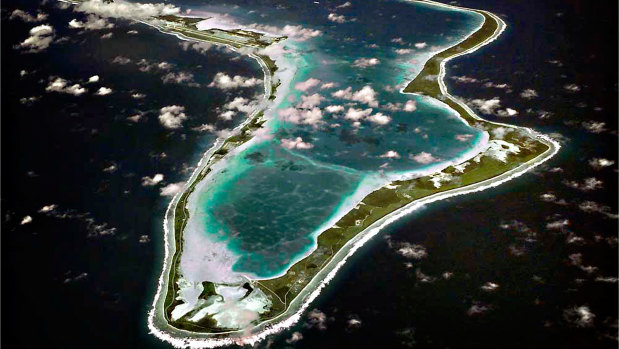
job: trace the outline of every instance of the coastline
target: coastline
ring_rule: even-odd
[[[387,225],[426,204],[451,197],[479,191],[494,187],[523,174],[554,156],[559,148],[558,143],[528,128],[493,122],[493,124],[507,126],[514,129],[522,130],[548,147],[545,152],[509,171],[482,181],[431,195],[411,202],[404,206],[385,215],[348,240],[311,280],[300,293],[295,296],[284,312],[255,326],[256,331],[248,336],[244,337],[242,331],[228,331],[217,334],[199,333],[177,329],[167,324],[165,331],[156,327],[154,320],[156,310],[163,286],[171,281],[169,277],[164,281],[165,274],[169,275],[170,238],[175,239],[170,233],[169,224],[172,217],[172,231],[174,230],[175,212],[180,199],[185,192],[177,194],[168,205],[164,222],[166,252],[163,269],[153,307],[149,313],[149,327],[154,335],[178,347],[213,347],[237,343],[244,344],[252,344],[297,322],[304,310],[334,276],[350,255]],[[502,23],[496,31],[482,42],[466,50],[443,59],[437,79],[441,94],[456,104],[477,121],[489,122],[479,117],[463,103],[449,94],[443,80],[445,75],[445,64],[448,60],[474,51],[494,40],[505,30],[506,26],[499,18],[485,11],[462,8],[429,1],[421,0],[417,2],[461,10],[486,13],[496,21]],[[218,141],[204,155],[187,183],[190,183],[186,190],[194,184],[201,171],[207,166],[210,158],[227,140]],[[240,337],[217,338],[227,334],[240,334]],[[408,86],[400,93],[417,93],[406,90]],[[474,121],[461,117],[467,123]],[[251,116],[244,125],[252,120]],[[178,339],[170,334],[179,335]],[[243,126],[235,128],[240,130]]]

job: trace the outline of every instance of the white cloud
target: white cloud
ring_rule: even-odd
[[[566,227],[570,224],[570,221],[567,219],[560,219],[562,220],[558,220],[550,222],[546,224],[546,228],[550,230],[561,230]]]
[[[26,50],[32,53],[40,52],[44,50],[49,47],[52,42],[54,38],[54,30],[52,26],[44,24],[32,28],[29,32],[31,35],[18,45],[15,47]]]
[[[591,191],[603,188],[603,182],[594,177],[590,177],[585,179],[582,183],[580,183],[576,181],[569,181],[565,180],[563,183],[567,186],[571,188],[576,189],[583,191]]]
[[[514,109],[510,108],[501,109],[501,103],[499,97],[495,97],[488,100],[479,99],[475,99],[468,101],[468,104],[476,108],[484,114],[489,115],[494,115],[502,117],[511,117],[517,115],[518,111]]]
[[[54,79],[50,77],[50,82],[46,88],[46,91],[51,92],[65,93],[77,96],[81,95],[87,91],[87,90],[78,84],[74,84],[69,86],[69,82],[63,78],[57,77]]]
[[[484,83],[483,87],[486,88],[492,88],[503,89],[507,89],[511,87],[509,85],[505,83],[501,84],[497,84],[489,81],[489,82]]]
[[[352,3],[348,1],[340,5],[336,6],[336,9],[340,8],[344,8],[351,7],[352,5]]]
[[[352,86],[345,89],[336,91],[331,94],[333,97],[348,100],[354,101],[367,104],[373,107],[378,107],[378,103],[376,99],[376,92],[371,86],[367,85],[360,90],[353,93],[352,90]]]
[[[173,196],[182,191],[183,187],[185,183],[183,182],[178,182],[176,183],[172,183],[167,185],[160,188],[160,195],[163,196]]]
[[[182,122],[187,119],[187,115],[184,113],[185,107],[176,105],[170,105],[172,106],[167,106],[160,109],[159,120],[162,126],[169,129],[174,129],[182,127]]]
[[[412,49],[408,48],[400,48],[395,50],[396,54],[403,55],[412,53]]]
[[[569,92],[576,92],[580,91],[581,87],[575,84],[566,84],[568,85],[564,85],[564,89],[568,91]]]
[[[286,339],[286,343],[291,344],[293,344],[303,339],[303,335],[300,332],[296,331],[294,331],[290,339]]]
[[[572,324],[578,327],[592,327],[594,323],[595,314],[592,313],[588,306],[577,306],[564,310],[564,318],[567,322]]]
[[[104,34],[99,37],[102,39],[109,39],[113,37],[113,33],[111,32]]]
[[[403,45],[406,43],[403,38],[399,37],[398,37],[391,39],[390,42],[398,44]]]
[[[234,110],[227,110],[223,112],[219,114],[218,113],[218,118],[229,121],[232,120],[236,113]]]
[[[310,143],[306,142],[305,143],[301,137],[297,137],[293,139],[283,139],[281,140],[281,144],[284,148],[291,149],[310,149],[314,147],[314,145]]]
[[[214,132],[216,129],[214,125],[208,124],[202,124],[202,125],[195,127],[192,128],[193,131],[200,132]]]
[[[284,121],[296,124],[317,125],[323,122],[322,119],[322,111],[318,108],[314,108],[310,110],[301,110],[291,107],[279,110],[278,114],[282,119]]]
[[[152,177],[144,176],[141,180],[141,185],[144,186],[154,186],[158,184],[164,180],[164,175],[162,174],[156,174]]]
[[[583,127],[587,131],[593,133],[601,133],[605,131],[606,131],[605,124],[607,123],[603,122],[589,121],[585,121],[581,123]]]
[[[290,39],[294,41],[303,41],[323,35],[320,30],[315,30],[307,28],[303,28],[302,26],[298,25],[297,26],[287,25],[282,28],[267,25],[257,24],[249,24],[247,27],[261,31],[276,35],[286,36]]]
[[[99,81],[100,79],[101,78],[97,75],[95,75],[91,76],[88,80],[88,83],[95,83]]]
[[[131,96],[132,98],[137,99],[142,99],[146,97],[146,95],[141,93],[132,93]]]
[[[131,59],[130,59],[126,57],[120,56],[116,56],[112,61],[112,63],[123,65],[125,65],[131,62]]]
[[[534,98],[538,96],[537,92],[533,89],[524,89],[520,94],[521,97],[526,99],[530,99]]]
[[[352,107],[350,107],[346,113],[344,118],[355,121],[359,121],[364,118],[368,116],[372,113],[373,109],[372,108],[364,109],[359,109]]]
[[[317,86],[321,83],[321,80],[313,78],[309,78],[309,79],[302,82],[300,82],[295,85],[295,89],[301,91],[306,91],[313,88]],[[324,89],[324,84],[323,87]]]
[[[31,216],[28,215],[24,217],[20,223],[20,225],[24,225],[32,222],[33,220]]]
[[[381,125],[385,125],[389,123],[392,120],[391,117],[390,117],[379,112],[368,117],[367,120],[373,123],[375,123]]]
[[[338,15],[335,13],[330,13],[328,16],[328,20],[337,23],[344,23],[347,21],[344,15]]]
[[[416,102],[413,100],[408,100],[405,104],[403,110],[407,112],[411,112],[415,111],[417,107],[416,106]]]
[[[466,76],[453,76],[450,78],[456,81],[456,82],[463,83],[475,83],[479,81],[475,78],[470,77]]]
[[[212,48],[214,47],[214,45],[209,43],[203,42],[193,43],[188,41],[184,41],[179,44],[183,49],[186,52],[189,48],[190,49],[194,50],[202,54],[204,54]]]
[[[159,3],[145,3],[129,2],[121,0],[117,0],[107,3],[103,0],[89,0],[80,3],[74,7],[74,11],[88,13],[96,14],[103,17],[130,19],[150,19],[148,18],[164,15],[174,15],[180,13],[180,8],[169,4]]]
[[[418,49],[422,49],[426,47],[427,45],[427,43],[425,42],[421,42],[419,43],[415,43],[414,46]]]
[[[233,77],[221,72],[218,72],[215,76],[213,80],[208,86],[226,90],[227,89],[232,89],[242,87],[250,87],[258,85],[262,83],[262,80],[254,78],[255,77],[248,78],[237,75]]]
[[[492,292],[498,289],[499,287],[499,285],[495,283],[491,282],[486,282],[485,284],[481,286],[481,289],[487,292]]]
[[[298,106],[298,108],[306,109],[310,109],[320,105],[321,103],[324,99],[320,94],[316,93],[308,96],[302,95],[301,97],[302,101]]]
[[[380,60],[376,58],[358,58],[353,62],[353,66],[361,68],[365,68],[369,67],[374,66],[380,63]]]
[[[41,12],[37,13],[36,17],[32,15],[25,11],[19,9],[15,9],[11,14],[9,18],[11,20],[16,19],[20,19],[26,22],[30,23],[39,22],[43,21],[47,19],[47,14]]]
[[[96,15],[91,14],[87,16],[87,20],[83,22],[73,19],[69,22],[69,28],[76,29],[96,30],[109,29],[113,28],[114,24],[107,21],[107,19],[100,17]]]
[[[324,330],[328,327],[326,326],[327,318],[327,317],[325,313],[317,309],[313,309],[313,310],[309,312],[307,316],[308,318],[308,322],[307,327],[314,328],[316,328],[320,330]]]
[[[323,83],[320,88],[321,90],[324,89],[329,89],[335,87],[337,84],[333,82],[326,82],[328,83]]]
[[[96,93],[94,94],[101,96],[103,96],[108,95],[112,93],[112,89],[107,87],[100,87]]]
[[[187,84],[188,86],[197,87],[200,85],[194,82],[194,74],[187,72],[182,72],[182,71],[177,73],[171,72],[167,74],[162,77],[162,82],[166,83]]]
[[[379,156],[381,158],[395,159],[399,159],[402,157],[396,151],[390,150],[385,153]]]
[[[396,252],[401,255],[407,258],[418,260],[420,260],[427,257],[427,252],[425,248],[421,245],[415,244],[411,244],[407,242],[399,243],[398,242]]]
[[[439,161],[440,160],[436,158],[431,154],[423,151],[418,154],[409,156],[411,159],[421,164],[427,164]]]
[[[607,159],[601,158],[593,158],[588,162],[590,166],[597,170],[614,165],[615,161]]]
[[[249,114],[250,113],[257,107],[255,101],[251,101],[245,98],[241,97],[236,97],[234,100],[224,105],[224,108],[230,110],[235,110]]]
[[[344,106],[340,105],[330,105],[325,108],[325,110],[329,113],[338,113],[344,111]]]
[[[50,212],[54,210],[59,206],[55,204],[49,204],[51,205],[46,205],[42,207],[42,208],[37,211],[40,213],[46,213]]]

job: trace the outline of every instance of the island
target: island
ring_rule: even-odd
[[[250,273],[241,273],[233,279],[205,280],[198,283],[187,281],[181,269],[181,260],[187,248],[185,234],[193,214],[190,205],[192,197],[213,173],[220,171],[228,158],[245,150],[269,121],[278,114],[268,112],[284,100],[285,94],[279,93],[278,88],[290,84],[285,75],[277,77],[279,62],[269,55],[268,47],[286,42],[287,36],[272,35],[255,28],[217,29],[198,30],[197,24],[208,19],[175,15],[154,17],[144,23],[185,40],[214,43],[251,56],[261,65],[264,75],[264,96],[253,112],[224,139],[219,139],[204,155],[182,191],[171,200],[164,218],[165,258],[154,302],[148,316],[148,325],[153,335],[178,347],[214,347],[233,344],[252,344],[297,322],[305,310],[353,253],[390,223],[429,203],[494,187],[523,174],[554,156],[560,147],[556,141],[531,129],[482,119],[459,99],[449,94],[444,81],[446,63],[451,59],[474,51],[496,39],[506,29],[506,24],[497,16],[487,11],[472,9],[425,0],[414,0],[416,2],[447,9],[470,12],[483,17],[481,25],[473,32],[451,47],[438,51],[424,63],[423,69],[399,92],[430,99],[442,107],[454,111],[464,124],[479,131],[483,146],[452,164],[436,168],[424,175],[398,179],[376,188],[355,202],[351,209],[319,232],[315,239],[313,248],[275,277],[252,277]],[[227,312],[231,307],[236,313]]]

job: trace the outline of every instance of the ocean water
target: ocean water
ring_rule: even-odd
[[[412,174],[431,166],[452,161],[481,143],[482,133],[462,122],[454,111],[430,98],[406,95],[399,92],[432,53],[454,44],[481,25],[482,17],[474,14],[403,2],[381,2],[373,4],[352,5],[353,11],[342,11],[355,18],[338,24],[328,20],[330,6],[306,2],[278,7],[278,1],[204,6],[196,8],[191,14],[198,15],[202,12],[230,13],[234,21],[250,26],[257,22],[262,29],[283,28],[292,19],[307,30],[321,31],[321,35],[301,41],[293,37],[284,46],[290,52],[285,59],[297,69],[284,100],[266,113],[270,138],[254,142],[250,147],[227,159],[224,172],[211,174],[209,185],[196,190],[199,200],[194,216],[201,220],[204,232],[218,241],[227,241],[228,248],[240,256],[232,270],[265,279],[280,274],[315,246],[315,237],[329,220],[343,215],[350,208],[352,196],[357,198],[401,175]],[[323,114],[319,121],[303,123],[287,118],[285,114],[311,111]],[[351,109],[388,120],[382,123],[346,117]],[[312,89],[297,89],[296,85],[311,78],[321,81]],[[430,163],[414,161],[413,157],[424,152],[435,158]],[[287,141],[301,138],[304,148],[286,146]],[[327,112],[325,106],[340,106],[341,112]],[[470,135],[467,141],[457,140],[456,135]],[[359,60],[373,60],[380,63],[368,65]],[[337,96],[338,91],[347,91],[348,96]],[[354,95],[364,88],[369,93]],[[403,110],[407,103],[415,107]]]
[[[497,41],[472,55],[449,62],[447,83],[452,94],[471,100],[499,98],[503,106],[518,109],[519,115],[509,120],[492,115],[484,116],[563,135],[563,149],[545,168],[485,192],[433,204],[399,221],[367,244],[354,255],[310,307],[297,326],[270,337],[256,346],[260,348],[373,347],[406,348],[617,348],[617,282],[595,281],[600,277],[617,277],[617,221],[600,212],[583,212],[578,206],[588,200],[617,213],[617,62],[616,3],[552,0],[532,4],[515,0],[487,1],[467,0],[459,3],[499,13],[510,27]],[[194,165],[215,137],[209,133],[194,133],[189,127],[219,122],[221,128],[233,126],[217,119],[213,110],[243,92],[247,98],[261,92],[261,86],[252,91],[237,90],[231,95],[207,87],[194,91],[161,82],[162,72],[155,76],[139,72],[137,64],[120,67],[109,62],[118,55],[204,67],[194,78],[209,83],[217,71],[260,77],[262,73],[254,61],[218,51],[183,51],[176,39],[143,26],[114,21],[116,28],[79,34],[66,28],[68,21],[81,15],[34,1],[6,1],[2,3],[2,269],[3,345],[9,347],[170,348],[147,333],[146,319],[163,259],[162,215],[170,198],[159,195],[160,185],[142,187],[140,177],[163,173],[167,184],[186,180],[189,175],[182,167]],[[26,38],[33,24],[7,18],[15,8],[48,13],[59,38],[68,37],[71,41],[55,43],[42,53],[24,55],[12,47]],[[103,81],[80,98],[44,92],[49,76],[56,75],[81,83],[95,72]],[[159,107],[184,104],[190,117],[182,130],[165,131],[157,121]],[[397,252],[405,243],[423,245],[428,257],[415,261]],[[591,176],[602,181],[604,187],[586,192],[566,185],[564,181],[582,182]],[[595,316],[591,323],[576,323],[569,310],[585,305]],[[614,160],[615,165],[597,170],[587,164],[593,157]],[[101,85],[113,88],[114,93],[100,99],[88,98]],[[581,123],[591,121],[604,122],[604,131],[592,134]],[[115,234],[101,236],[89,219],[116,229]],[[138,125],[124,120],[138,111],[150,111]],[[548,229],[546,224],[568,218],[569,224],[561,229]],[[519,93],[528,87],[537,90],[538,98],[524,99]],[[544,201],[539,197],[550,192],[568,205]],[[479,80],[474,84],[458,83],[452,76],[469,76]],[[55,214],[38,213],[43,205],[58,204]],[[481,286],[490,281],[500,285],[494,293],[483,291]],[[35,104],[21,105],[20,97],[42,96]],[[129,98],[131,89],[147,95],[140,103]],[[101,40],[100,36],[111,31],[121,44]],[[487,82],[510,84],[510,90],[483,86]],[[108,45],[116,46],[104,60],[97,57]],[[113,162],[121,165],[115,173],[102,172]],[[353,18],[362,12],[349,7],[346,17]],[[570,256],[581,253],[581,265],[574,265]],[[30,224],[19,225],[26,214],[34,218]],[[575,93],[563,86],[574,83],[581,89]],[[141,234],[151,237],[151,242],[139,243]],[[599,269],[589,273],[580,266],[594,266]],[[512,246],[523,252],[521,256],[512,255]],[[451,279],[443,280],[444,272],[454,272]],[[21,68],[33,74],[20,78]],[[480,313],[468,315],[473,305]],[[303,1],[289,6],[308,7]],[[583,242],[570,242],[575,234]]]

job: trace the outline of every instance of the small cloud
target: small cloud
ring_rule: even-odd
[[[324,108],[326,112],[331,113],[339,113],[344,111],[344,106],[340,105],[330,105]]]
[[[452,79],[459,83],[476,83],[479,81],[475,78],[474,78],[466,76],[452,76],[451,79]]]
[[[606,124],[605,122],[587,121],[582,122],[582,124],[583,128],[587,131],[593,133],[601,133],[607,130],[605,129]]]
[[[380,125],[385,125],[389,123],[392,119],[390,117],[379,112],[368,117],[367,120],[373,123]]]
[[[44,24],[32,28],[29,32],[30,36],[22,42],[15,47],[21,49],[28,50],[25,52],[35,53],[40,52],[48,48],[52,42],[54,38],[54,28],[48,24]]]
[[[413,50],[409,48],[400,48],[395,50],[396,54],[403,55],[409,54],[412,53]]]
[[[248,78],[237,75],[232,77],[222,72],[218,72],[215,76],[213,80],[208,86],[226,90],[229,89],[233,89],[241,87],[252,87],[258,85],[262,83],[261,79],[252,78]]]
[[[418,49],[422,49],[426,47],[427,45],[427,43],[425,42],[418,42],[420,43],[415,43],[414,46]]]
[[[577,92],[581,90],[580,86],[579,86],[575,84],[568,84],[563,86],[564,89],[569,92]]]
[[[161,78],[164,83],[186,84],[193,87],[199,87],[200,85],[194,82],[194,74],[187,72],[182,72],[182,71],[177,73],[171,72],[165,75]]]
[[[116,56],[112,61],[112,63],[116,64],[125,65],[131,62],[131,59],[123,56]]]
[[[583,191],[591,191],[603,188],[603,182],[594,177],[590,177],[585,179],[582,183],[580,183],[576,181],[569,181],[567,180],[563,181],[563,184],[571,188],[576,189]]]
[[[28,215],[24,217],[20,223],[20,225],[23,225],[31,223],[33,220],[31,216]]]
[[[76,29],[95,30],[110,29],[114,27],[114,24],[107,21],[107,19],[92,14],[87,16],[87,21],[83,22],[73,19],[68,23],[69,28]]]
[[[303,335],[300,332],[296,331],[295,331],[289,339],[286,339],[286,343],[291,344],[293,344],[303,339]]]
[[[358,58],[353,62],[353,66],[361,68],[367,68],[369,67],[378,65],[380,62],[380,60],[376,58]]]
[[[532,99],[536,97],[538,97],[538,95],[536,91],[532,89],[524,89],[520,94],[521,97],[527,99]]]
[[[343,8],[347,8],[352,6],[352,3],[348,1],[340,5],[336,6],[336,9]]]
[[[160,188],[160,196],[173,196],[182,191],[183,188],[185,183],[183,182],[178,182],[176,183],[172,183]]]
[[[568,219],[562,219],[554,221],[553,221],[546,224],[546,228],[550,230],[561,230],[568,226],[569,226],[570,222]]]
[[[367,104],[372,107],[378,107],[378,102],[376,98],[376,92],[371,86],[367,85],[360,90],[353,93],[352,91],[352,87],[336,91],[331,94],[332,97],[348,100],[350,100],[362,103]]]
[[[133,99],[142,99],[146,97],[146,95],[141,93],[132,93],[131,96]]]
[[[470,134],[460,134],[455,136],[456,140],[460,141],[461,142],[466,142],[472,139],[474,135]]]
[[[395,159],[399,159],[402,157],[396,151],[390,150],[385,153],[379,156],[381,158]]]
[[[410,158],[415,161],[421,164],[428,164],[439,161],[439,159],[434,157],[432,154],[423,151],[415,155],[411,155]]]
[[[75,96],[79,96],[88,91],[78,84],[69,85],[68,81],[60,77],[55,77],[57,78],[50,77],[50,82],[46,88],[46,92],[54,92],[70,94]]]
[[[396,243],[396,252],[406,258],[412,259],[419,260],[423,259],[427,257],[427,251],[424,246],[416,244],[411,244],[407,242],[401,243]]]
[[[27,12],[19,9],[15,9],[11,14],[9,17],[10,20],[16,19],[20,19],[23,21],[28,23],[39,22],[46,20],[48,16],[44,13],[40,12],[35,16],[34,16]]]
[[[101,96],[103,96],[108,95],[112,93],[112,89],[107,87],[100,87],[96,93],[94,94]]]
[[[95,83],[99,81],[100,79],[101,78],[97,75],[95,75],[91,76],[88,80],[88,83]]]
[[[316,328],[320,330],[326,330],[327,328],[326,324],[327,320],[327,317],[325,313],[317,309],[313,309],[313,310],[309,312],[307,316],[308,320],[306,327],[311,328]]]
[[[295,85],[295,89],[304,92],[313,88],[317,86],[321,83],[321,80],[313,78],[309,78],[309,79],[302,82],[300,82]],[[324,85],[327,85],[325,83],[323,86],[324,89]]]
[[[578,327],[592,327],[594,322],[595,314],[593,314],[588,306],[575,306],[564,310],[564,319],[569,323]]]
[[[338,15],[335,13],[330,13],[328,16],[328,20],[337,23],[343,23],[347,22],[346,17],[342,15]]]
[[[111,32],[109,33],[107,33],[100,36],[101,39],[109,39],[113,37],[113,33]]]
[[[141,180],[141,185],[144,186],[154,186],[158,184],[164,180],[164,175],[162,174],[156,174],[152,177],[144,176]]]
[[[281,144],[284,148],[291,149],[310,149],[314,147],[314,145],[310,143],[304,142],[302,138],[301,137],[297,137],[294,139],[283,139],[281,140]]]
[[[597,170],[614,165],[615,161],[607,159],[601,158],[593,158],[588,162],[591,167]]]
[[[160,109],[159,120],[162,126],[169,129],[176,129],[182,127],[182,122],[188,118],[184,112],[185,106],[172,105],[171,106],[167,106]]]
[[[143,244],[147,243],[151,241],[150,237],[147,235],[141,235],[139,238],[139,243]]]
[[[485,284],[481,286],[481,289],[487,292],[491,292],[496,291],[499,287],[499,285],[495,283],[491,282],[486,282]]]
[[[56,204],[51,204],[49,205],[44,206],[37,212],[42,213],[46,213],[50,212],[54,210],[58,207]]]

